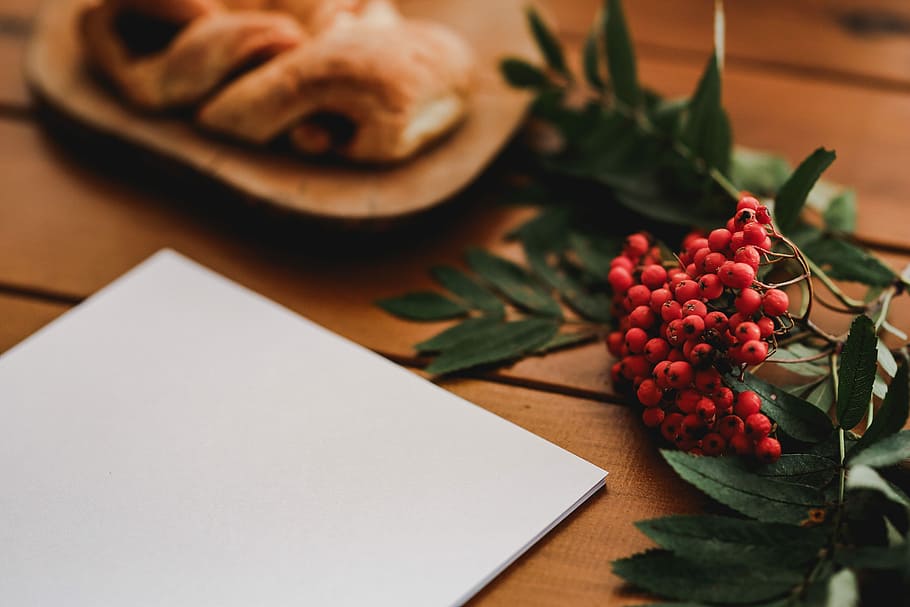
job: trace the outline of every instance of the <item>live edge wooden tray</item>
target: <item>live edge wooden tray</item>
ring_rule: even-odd
[[[409,161],[390,167],[361,167],[313,162],[293,154],[224,141],[197,130],[189,122],[170,116],[142,114],[130,108],[88,71],[75,26],[82,7],[92,0],[46,0],[39,12],[26,56],[25,75],[32,92],[45,104],[68,121],[147,152],[228,189],[243,199],[305,216],[349,224],[382,224],[423,211],[448,199],[472,181],[502,148],[522,119],[529,97],[506,87],[498,71],[498,62],[506,55],[529,56],[534,49],[526,29],[524,15],[525,0],[403,0],[398,4],[405,15],[429,18],[447,24],[464,36],[475,51],[478,67],[467,120],[456,131]]]

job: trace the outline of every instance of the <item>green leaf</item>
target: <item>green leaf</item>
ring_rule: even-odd
[[[775,218],[780,229],[784,232],[788,232],[794,227],[809,193],[820,176],[836,158],[836,153],[819,147],[801,163],[780,189],[776,198],[774,209]]]
[[[837,419],[840,426],[848,430],[854,427],[861,421],[867,410],[872,393],[872,389],[876,371],[877,352],[876,347],[877,341],[873,321],[865,315],[855,317],[841,355],[838,379]]]
[[[877,342],[877,362],[888,377],[893,378],[898,370],[898,363],[891,352],[880,338]]]
[[[803,572],[799,570],[732,564],[726,567],[684,558],[663,550],[653,550],[613,562],[614,573],[641,588],[664,597],[728,605],[753,603],[772,599],[789,593],[791,589],[802,581]]]
[[[831,230],[847,233],[851,233],[855,230],[857,213],[856,208],[856,198],[854,190],[846,190],[840,194],[829,202],[827,207],[823,213],[823,217],[826,227]]]
[[[534,353],[544,353],[593,341],[599,336],[594,332],[577,331],[579,332],[571,332],[559,333],[542,346],[536,349]]]
[[[746,373],[743,382],[737,386],[738,382],[735,378],[727,384],[739,391],[742,385],[756,392],[762,399],[762,411],[774,420],[778,425],[780,430],[787,435],[802,442],[813,443],[819,442],[831,434],[833,428],[830,420],[825,413],[815,406],[790,394],[785,391],[762,380],[750,373]]]
[[[824,487],[836,476],[838,469],[837,463],[830,459],[812,454],[783,454],[778,461],[758,469],[756,473],[761,476],[792,483],[802,484],[818,488]]]
[[[636,62],[634,52],[620,0],[608,0],[608,7],[605,22],[605,34],[608,70],[614,93],[618,100],[629,107],[637,107],[641,100],[641,92],[638,81]]]
[[[785,361],[795,360],[807,356],[802,353],[791,352],[787,348],[777,348],[772,357],[766,360],[770,363],[781,363],[781,368],[793,373],[808,377],[817,377],[828,373],[827,367],[817,363],[824,363],[824,360],[812,362],[797,362],[793,363]],[[810,355],[818,354],[820,350],[813,350]]]
[[[867,429],[849,455],[850,460],[856,458],[864,449],[875,444],[879,441],[900,431],[905,424],[910,413],[910,389],[908,389],[908,365],[904,363],[899,366],[881,406],[874,417],[872,425]]]
[[[775,194],[790,175],[791,169],[786,159],[778,155],[736,146],[733,151],[730,168],[730,179],[740,190],[744,190],[760,196],[769,196]]]
[[[829,277],[838,280],[858,282],[871,286],[884,287],[893,283],[897,278],[894,272],[876,257],[866,252],[849,242],[835,238],[822,236],[800,244],[803,253],[823,269]]]
[[[853,464],[849,469],[846,481],[846,488],[849,490],[869,490],[878,492],[891,501],[904,506],[910,506],[910,501],[890,483],[883,478],[870,466]]]
[[[858,582],[855,574],[849,569],[842,569],[836,573],[828,580],[827,591],[827,597],[825,603],[825,607],[858,607],[860,598]]]
[[[835,560],[840,564],[857,569],[888,570],[902,570],[907,567],[908,561],[910,544],[906,543],[893,546],[869,546],[845,547],[835,552]]]
[[[610,270],[610,264],[612,260],[620,251],[619,241],[614,239],[604,240],[596,240],[573,232],[569,237],[569,245],[584,268],[593,275],[601,277],[605,280]]]
[[[468,311],[466,307],[435,292],[429,291],[422,291],[409,293],[399,297],[385,299],[378,301],[377,305],[386,311],[394,315],[411,320],[429,321],[446,319],[464,315]]]
[[[415,345],[415,349],[420,353],[438,352],[451,348],[468,339],[495,332],[503,323],[501,319],[493,317],[479,317],[477,318],[470,318],[456,325],[445,330],[431,338]]]
[[[495,331],[474,334],[469,338],[460,341],[440,354],[426,369],[429,374],[440,375],[484,365],[511,360],[533,351],[547,343],[558,332],[558,323],[548,319],[533,318],[500,324]]]
[[[741,462],[733,458],[718,458],[700,457],[677,451],[662,450],[662,455],[682,478],[718,501],[748,516],[764,521],[797,524],[809,518],[809,510],[822,507],[825,501],[821,492],[808,486],[783,482],[749,472]]]
[[[890,467],[910,458],[910,430],[900,432],[879,440],[848,459],[851,465],[862,465],[877,468]]]
[[[449,266],[438,266],[431,269],[432,276],[445,288],[475,308],[499,317],[504,316],[504,307],[502,303],[495,295],[479,284],[462,271]]]
[[[586,80],[594,89],[600,91],[604,90],[604,81],[601,75],[600,58],[600,34],[602,26],[595,26],[595,28],[587,35],[583,51],[583,69]]]
[[[541,285],[533,281],[530,275],[521,267],[509,261],[479,249],[473,249],[467,253],[468,262],[472,269],[495,287],[514,303],[524,308],[550,317],[561,318],[562,314],[560,306]]]
[[[562,48],[556,36],[552,33],[533,8],[528,8],[527,15],[530,27],[534,37],[547,63],[550,68],[566,77],[567,79],[572,80],[572,75],[566,64]]]
[[[794,567],[814,560],[828,537],[818,528],[795,528],[791,525],[744,520],[725,516],[706,515],[692,516],[679,515],[637,522],[635,526],[660,546],[680,556],[715,562],[743,564],[777,564]]]
[[[827,414],[834,403],[834,392],[833,379],[830,377],[825,377],[806,397],[806,401],[814,405]]]
[[[611,321],[611,299],[604,294],[590,293],[577,282],[563,271],[553,267],[548,263],[544,252],[527,246],[525,250],[528,261],[534,273],[550,286],[558,291],[565,302],[580,315],[586,319],[605,323]]]
[[[523,60],[515,58],[506,58],[501,61],[500,65],[500,69],[506,81],[512,86],[516,88],[522,88],[539,89],[549,85],[549,80],[545,73],[535,66]]]
[[[725,173],[729,164],[732,144],[729,123],[721,104],[721,77],[716,54],[712,53],[688,108],[688,115],[682,137],[683,142],[687,144],[691,152],[697,157],[702,158],[709,167],[715,167]]]

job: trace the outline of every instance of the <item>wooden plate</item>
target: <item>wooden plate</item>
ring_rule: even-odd
[[[300,157],[267,149],[257,149],[213,138],[179,118],[147,115],[131,109],[87,71],[76,28],[78,15],[89,0],[53,0],[42,5],[26,57],[26,81],[39,99],[81,126],[141,148],[230,189],[249,200],[307,216],[353,223],[381,223],[425,210],[446,200],[470,183],[502,148],[522,119],[530,98],[507,87],[498,73],[498,64],[503,55],[531,55],[534,47],[527,32],[524,17],[525,0],[402,0],[399,4],[404,14],[437,20],[456,29],[474,48],[478,63],[477,76],[467,120],[452,134],[407,162],[390,167],[360,167],[311,163]]]

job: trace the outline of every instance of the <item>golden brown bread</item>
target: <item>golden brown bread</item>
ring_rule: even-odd
[[[285,135],[294,147],[308,154],[332,153],[352,160],[372,162],[398,161],[410,155],[457,124],[466,111],[472,61],[470,50],[458,37],[440,25],[401,17],[388,0],[203,0],[104,0],[83,13],[82,32],[90,59],[132,103],[144,108],[157,109],[202,104],[196,117],[203,128],[260,145]],[[139,16],[138,34],[122,26],[129,15]],[[147,33],[163,30],[157,39]]]

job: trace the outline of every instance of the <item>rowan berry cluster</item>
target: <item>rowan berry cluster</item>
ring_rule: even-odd
[[[661,252],[643,232],[627,237],[622,254],[613,259],[608,279],[614,294],[614,312],[619,328],[608,336],[607,346],[617,360],[612,370],[615,385],[627,387],[644,407],[642,417],[646,426],[658,428],[665,439],[681,450],[713,456],[729,453],[751,455],[768,464],[780,458],[781,445],[772,435],[772,423],[761,411],[761,398],[750,389],[736,393],[723,383],[723,375],[764,361],[775,343],[776,335],[790,327],[788,294],[755,280],[760,266],[771,257],[776,236],[768,209],[752,196],[743,196],[728,224],[707,234],[692,233],[683,241],[683,250],[674,261],[662,259]]]

